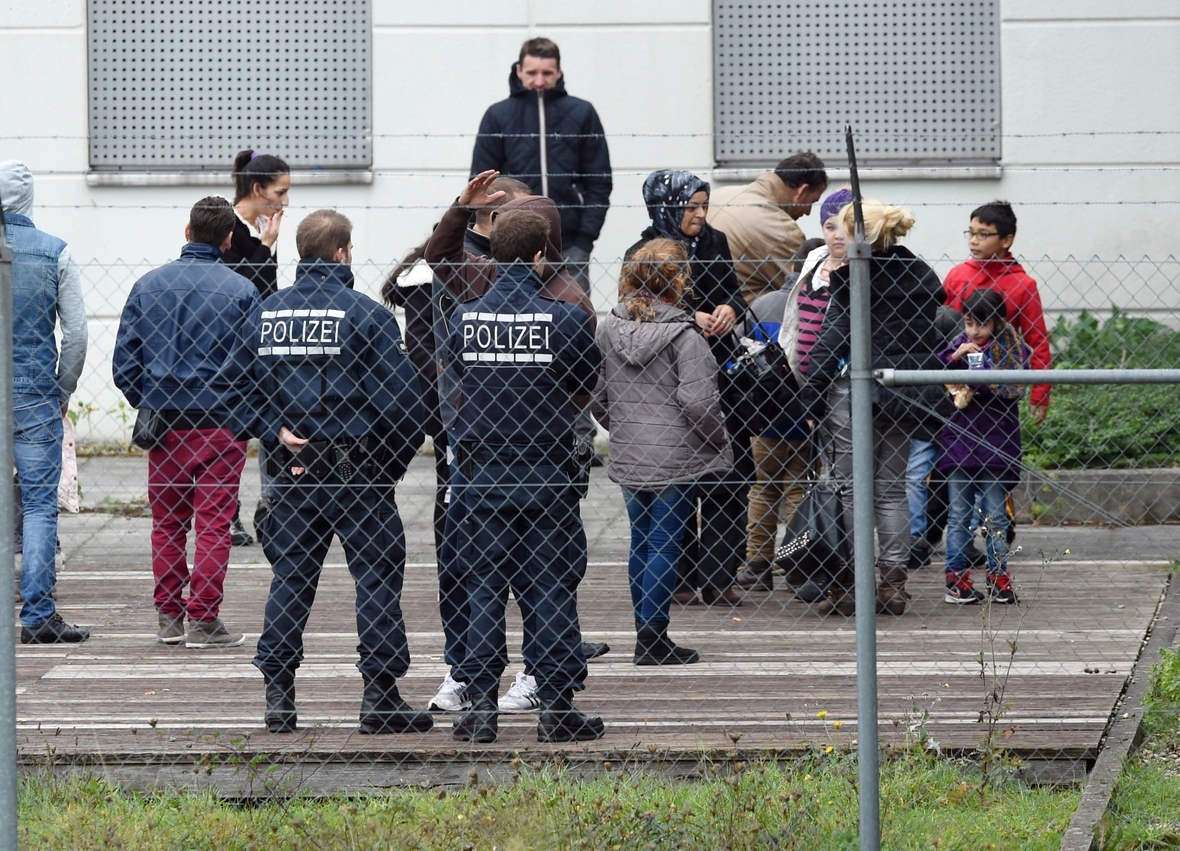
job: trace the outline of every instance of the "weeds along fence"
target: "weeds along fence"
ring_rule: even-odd
[[[603,718],[607,733],[599,740],[557,745],[537,742],[538,696],[530,686],[554,652],[542,624],[529,629],[509,598],[498,739],[478,745],[453,738],[457,712],[436,712],[430,732],[364,736],[357,732],[363,684],[357,665],[357,590],[346,563],[359,557],[326,538],[312,549],[326,553],[295,679],[298,730],[271,734],[262,723],[267,697],[254,659],[274,574],[259,542],[231,548],[219,615],[230,631],[246,634],[241,646],[197,650],[157,640],[147,457],[129,445],[135,414],[110,380],[118,319],[132,284],[147,266],[90,263],[81,266],[91,338],[85,376],[68,409],[76,433],[81,512],[60,517],[56,605],[67,621],[91,628],[92,639],[73,646],[16,646],[16,749],[20,771],[99,774],[138,788],[212,789],[233,798],[368,791],[406,784],[462,785],[476,778],[505,780],[554,765],[571,776],[623,771],[661,772],[684,777],[733,772],[750,761],[851,750],[863,723],[876,723],[885,750],[916,748],[977,759],[982,783],[1016,774],[1030,782],[1076,782],[1093,759],[1180,553],[1180,397],[1171,386],[1062,386],[1054,388],[1047,418],[1036,424],[1020,402],[1023,451],[1013,497],[1014,533],[1008,562],[1019,605],[946,603],[944,489],[937,468],[929,486],[928,531],[906,528],[905,614],[878,616],[878,716],[857,718],[854,620],[839,612],[823,615],[800,577],[769,571],[756,588],[723,596],[740,569],[768,550],[749,547],[750,489],[755,485],[759,533],[781,543],[793,503],[802,495],[793,476],[778,489],[803,430],[764,440],[747,468],[719,474],[685,495],[673,528],[680,542],[665,582],[686,593],[670,607],[670,637],[701,655],[694,665],[636,666],[636,608],[645,592],[627,580],[638,501],[609,478],[620,447],[617,432],[599,429],[595,447],[607,466],[594,467],[578,512],[588,546],[576,607],[581,641],[610,648],[592,659],[576,705]],[[1180,369],[1180,270],[1175,260],[1045,259],[1023,261],[1041,287],[1056,368]],[[443,637],[436,533],[439,459],[427,441],[395,490],[407,551],[400,605],[412,664],[397,684],[415,710],[437,699],[455,660]],[[251,538],[263,481],[253,451],[240,476],[241,517]],[[620,262],[594,262],[591,272],[599,324],[613,306]],[[972,546],[977,588],[987,587],[980,559],[996,517],[980,517]],[[364,264],[355,269],[357,290],[377,298],[389,269]],[[545,548],[545,538],[515,527],[515,559]],[[653,448],[678,446],[684,434],[653,431],[643,437]],[[360,558],[398,555],[391,534]],[[577,553],[555,555],[566,574],[582,570]],[[482,552],[468,544],[464,558],[491,557],[505,541],[495,541]],[[537,589],[521,577],[511,590],[517,601]],[[941,401],[922,413],[945,419],[953,409]],[[271,531],[274,547],[301,530]],[[279,396],[299,395],[300,387],[278,386]],[[950,259],[931,264],[944,277]]]

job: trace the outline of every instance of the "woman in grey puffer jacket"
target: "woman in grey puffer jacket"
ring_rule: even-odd
[[[725,472],[734,462],[719,397],[716,361],[683,302],[687,284],[687,254],[679,242],[656,238],[638,249],[624,267],[620,281],[620,302],[598,328],[597,341],[604,358],[593,413],[611,431],[609,477],[622,486],[631,526],[631,544],[628,567],[637,634],[635,665],[688,664],[700,659],[696,650],[676,646],[667,636],[670,604],[677,577],[682,533],[693,508],[694,482],[704,474]]]

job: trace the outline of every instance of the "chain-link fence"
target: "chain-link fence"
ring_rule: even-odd
[[[91,339],[85,375],[66,412],[76,437],[79,513],[61,515],[54,606],[91,638],[87,642],[17,646],[17,749],[21,768],[102,774],[138,787],[212,788],[230,797],[318,794],[414,783],[463,784],[473,769],[495,776],[557,761],[587,774],[624,768],[694,774],[722,761],[848,748],[857,738],[855,635],[842,559],[778,551],[801,501],[822,518],[822,483],[848,486],[850,447],[842,353],[815,323],[807,346],[830,380],[818,386],[795,357],[802,329],[782,337],[783,306],[712,335],[715,308],[679,291],[676,248],[669,254],[590,265],[595,292],[624,291],[621,307],[600,302],[593,318],[522,268],[498,276],[484,265],[402,277],[394,315],[355,294],[381,299],[390,269],[357,266],[353,283],[329,262],[282,269],[279,300],[242,309],[202,291],[190,303],[144,298],[130,328],[123,310],[146,264],[81,265]],[[883,745],[971,755],[997,771],[1017,763],[1033,782],[1076,781],[1095,756],[1180,551],[1177,394],[1171,386],[1057,386],[1039,423],[1024,392],[1000,386],[950,395],[946,389],[878,397],[878,725]],[[1180,368],[1176,260],[1022,260],[1040,295],[1054,368]],[[873,326],[883,346],[902,339],[911,369],[935,357],[954,367],[980,352],[993,368],[1024,366],[1022,316],[992,324],[993,341],[972,334],[996,318],[993,306],[941,287],[954,263],[946,258],[883,271],[901,290]],[[232,369],[233,429],[267,437],[261,452],[234,442],[196,404],[166,418],[147,453],[131,445],[137,414],[110,377],[134,353],[142,397],[176,388],[159,369]],[[969,322],[938,330],[918,293],[965,309]],[[802,375],[810,408],[777,397],[772,381]],[[479,301],[453,308],[437,295],[450,273]],[[571,399],[588,403],[608,429],[576,417]],[[410,351],[402,353],[388,319],[396,314]],[[979,447],[991,447],[998,464],[976,463]],[[837,302],[842,270],[826,269]],[[428,314],[457,311],[442,329]]]

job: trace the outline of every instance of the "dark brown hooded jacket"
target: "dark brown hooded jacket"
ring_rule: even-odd
[[[497,276],[497,264],[494,259],[474,255],[464,249],[464,239],[470,210],[456,204],[447,211],[435,229],[426,247],[425,260],[453,294],[462,302],[482,296],[490,290]],[[530,209],[542,213],[550,220],[550,233],[545,252],[545,264],[540,273],[543,283],[538,293],[543,297],[577,306],[589,316],[592,328],[596,328],[597,320],[592,301],[583,289],[563,268],[560,213],[552,200],[542,196],[521,196],[499,207],[496,212],[517,209]]]

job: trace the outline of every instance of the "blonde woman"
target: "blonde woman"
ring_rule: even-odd
[[[621,485],[631,525],[631,543],[628,568],[637,637],[634,661],[636,665],[690,664],[700,659],[697,650],[676,646],[668,636],[670,602],[676,583],[683,530],[694,507],[694,483],[704,475],[725,472],[734,463],[718,391],[716,362],[686,303],[688,253],[678,241],[656,237],[638,248],[624,266],[620,281],[620,301],[599,327],[596,338],[604,359],[595,401],[595,414],[611,432],[608,476]]]
[[[867,198],[863,203],[866,241],[871,244],[870,293],[872,368],[942,369],[935,350],[940,347],[933,320],[944,295],[937,273],[898,242],[915,224],[909,211]],[[890,389],[873,387],[874,446],[874,513],[879,546],[877,608],[880,613],[902,614],[910,597],[905,587],[909,540],[909,521],[905,476],[911,437],[921,434],[935,435],[938,405],[942,394],[938,387]],[[845,529],[853,530],[851,414],[848,379],[841,376],[850,354],[849,266],[831,271],[829,304],[819,338],[812,347],[805,382],[799,394],[813,422],[821,421],[833,461],[833,479],[844,488]],[[819,611],[850,614],[854,611],[852,565],[846,565],[829,587],[829,597]],[[854,224],[852,204],[848,204],[838,215],[850,242]]]

